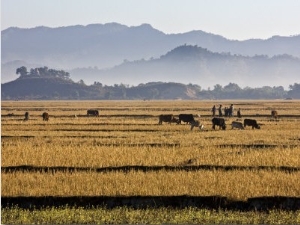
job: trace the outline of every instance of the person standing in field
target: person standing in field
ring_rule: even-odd
[[[229,108],[225,107],[224,110],[224,115],[225,117],[229,116]]]
[[[222,117],[223,116],[222,111],[222,105],[220,105],[218,111],[219,109],[219,116]]]
[[[233,104],[231,104],[229,110],[229,117],[232,117],[234,113],[232,112],[234,112],[234,108]]]
[[[243,117],[241,115],[240,107],[237,112],[237,117],[239,118]]]
[[[212,108],[212,116],[215,117],[216,109],[216,108],[215,104]]]

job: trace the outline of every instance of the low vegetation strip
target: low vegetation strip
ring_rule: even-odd
[[[273,196],[250,198],[245,201],[240,201],[232,200],[222,196],[195,196],[184,195],[180,196],[115,196],[76,196],[66,197],[54,196],[32,197],[1,197],[1,208],[17,206],[20,208],[29,209],[37,209],[51,207],[61,207],[65,206],[72,207],[94,208],[99,207],[113,208],[120,207],[131,207],[137,209],[157,208],[162,207],[183,208],[193,207],[220,210],[237,210],[241,211],[260,210],[273,210],[277,209],[282,210],[294,210],[292,211],[300,210],[300,197]]]
[[[188,171],[211,170],[234,171],[241,171],[248,170],[252,171],[255,170],[278,171],[287,172],[291,173],[300,171],[300,167],[276,166],[235,166],[213,165],[201,165],[195,166],[191,165],[177,166],[140,166],[136,165],[130,166],[105,167],[100,168],[88,167],[67,167],[61,166],[47,167],[24,165],[19,166],[13,166],[1,167],[2,173],[29,172],[56,173],[54,172],[67,172],[71,173],[76,172],[95,172],[99,173],[108,172],[122,172],[126,173],[130,171],[140,171],[144,172],[157,171],[164,171],[168,172],[177,171]],[[187,164],[190,162],[186,162]]]
[[[119,207],[111,209],[100,207],[88,209],[81,207],[76,208],[66,207],[50,207],[42,209],[22,209],[17,207],[10,208],[4,208],[1,210],[2,214],[1,218],[3,224],[300,224],[299,211],[274,210],[262,211],[255,210],[251,211],[221,210],[222,209],[213,210],[191,207],[180,209],[172,208],[168,207],[156,208],[138,209],[126,207]]]

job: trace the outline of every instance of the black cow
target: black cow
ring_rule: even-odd
[[[256,120],[250,119],[244,119],[244,127],[248,126],[252,126],[252,129],[257,128],[255,129],[260,129],[260,126],[258,125]]]
[[[177,122],[179,124],[181,124],[181,121],[185,122],[187,124],[195,121],[194,116],[193,118],[193,114],[179,114],[179,118]]]
[[[98,117],[99,115],[99,111],[94,109],[91,109],[87,110],[87,116],[94,116]]]
[[[177,119],[171,114],[161,114],[163,115],[159,115],[159,123],[157,124],[162,124],[162,122],[168,122],[169,124],[173,122],[177,122],[179,120]]]
[[[213,118],[212,120],[212,124],[213,122],[212,128],[215,129],[215,126],[219,126],[219,130],[221,127],[224,131],[226,128],[226,124],[224,118]]]
[[[43,121],[48,121],[49,119],[49,114],[46,112],[45,111],[42,115]]]

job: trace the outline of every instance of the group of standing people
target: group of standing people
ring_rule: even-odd
[[[226,117],[230,117],[234,116],[234,107],[232,103],[229,107],[225,107],[224,110],[224,116]],[[218,108],[219,117],[222,117],[223,115],[223,111],[221,103],[220,106]],[[213,117],[217,115],[216,114],[217,109],[215,105],[212,108],[212,115]],[[241,118],[241,116],[240,107],[237,112],[237,117]]]

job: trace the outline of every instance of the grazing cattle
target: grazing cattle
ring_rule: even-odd
[[[198,121],[192,121],[190,122],[191,126],[191,130],[193,130],[194,127],[199,127],[199,128],[201,131],[204,127],[204,125],[199,122],[201,121],[196,120]]]
[[[159,123],[157,124],[162,124],[162,122],[168,122],[169,124],[173,122],[177,122],[179,120],[177,119],[171,114],[161,114],[163,115],[159,115]]]
[[[94,116],[98,117],[99,115],[99,111],[98,110],[90,109],[88,110],[87,111],[87,116]]]
[[[42,115],[43,121],[48,121],[49,119],[49,114],[46,112],[45,111]]]
[[[279,118],[278,117],[278,112],[276,110],[272,110],[271,113],[271,117],[275,119]]]
[[[189,123],[194,122],[195,120],[193,116],[193,114],[179,114],[179,118],[177,122],[179,124],[181,124],[181,120],[182,121],[188,124]]]
[[[24,121],[28,121],[29,119],[29,112],[25,112],[25,116]]]
[[[244,127],[248,126],[252,126],[252,129],[257,128],[255,129],[260,129],[260,126],[258,125],[256,120],[250,119],[244,119]]]
[[[232,125],[232,129],[235,128],[240,129],[244,129],[244,127],[242,123],[241,122],[233,121],[231,125]]]
[[[221,127],[224,131],[226,128],[226,124],[224,118],[213,118],[212,121],[213,124],[212,128],[215,129],[215,126],[219,126],[219,130]]]

